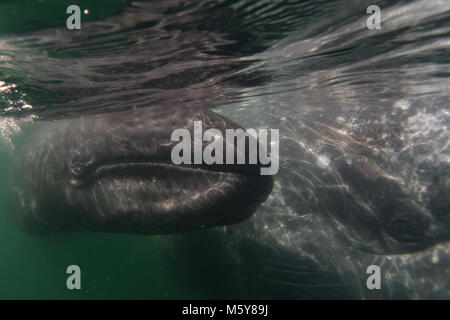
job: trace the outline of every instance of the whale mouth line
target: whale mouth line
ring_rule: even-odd
[[[107,172],[121,170],[151,170],[155,170],[155,175],[157,170],[161,170],[177,171],[173,173],[179,173],[185,171],[195,170],[221,172],[226,173],[229,171],[223,170],[215,170],[212,166],[203,164],[202,165],[184,164],[179,164],[179,165],[168,162],[160,162],[148,161],[142,160],[144,161],[121,161],[105,163],[97,166],[94,171],[94,175],[99,176]]]
[[[73,187],[79,188],[88,186],[98,179],[105,176],[129,176],[153,178],[168,176],[199,175],[225,175],[230,177],[240,175],[253,176],[260,172],[254,168],[243,165],[201,164],[174,164],[170,162],[162,161],[140,160],[119,160],[117,161],[105,162],[100,164],[90,165],[81,172],[77,174],[72,174],[71,183]]]

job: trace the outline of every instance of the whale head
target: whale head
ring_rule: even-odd
[[[194,121],[201,120],[204,127],[217,129],[222,133],[227,129],[240,128],[235,123],[211,111],[185,108],[152,107],[143,109],[40,122],[28,130],[25,141],[16,151],[14,168],[12,174],[8,214],[20,227],[33,234],[81,230],[145,234],[166,234],[192,231],[237,223],[252,215],[259,203],[266,199],[272,188],[272,177],[260,175],[260,164],[176,165],[171,162],[171,151],[176,143],[170,139],[174,129],[184,128],[192,132]]]

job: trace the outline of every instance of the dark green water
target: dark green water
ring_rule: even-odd
[[[2,240],[0,247],[0,299],[105,299],[160,299],[205,298],[206,292],[199,282],[198,288],[188,287],[173,275],[171,263],[166,260],[167,252],[162,252],[157,238],[142,236],[85,233],[63,234],[45,237],[31,237],[19,230],[7,220],[2,210],[0,218],[0,232]],[[70,291],[66,286],[66,267],[74,264],[79,265],[82,273],[82,289]],[[7,186],[6,180],[1,181],[1,203],[3,208]],[[3,156],[0,164],[2,172],[7,172],[10,164]]]
[[[9,172],[11,158],[6,154],[0,154],[0,172],[2,172],[0,201],[2,210],[0,217],[0,299],[99,299],[103,298],[114,299],[164,299],[197,298],[205,297],[205,290],[201,287],[194,289],[183,284],[171,271],[171,264],[163,257],[168,253],[163,253],[158,245],[159,238],[142,236],[87,233],[63,234],[46,237],[32,237],[19,230],[7,220],[3,211],[8,184],[7,176]],[[67,15],[64,10],[70,4],[77,4],[82,8],[90,7],[90,14],[88,18],[83,17],[83,21],[99,19],[122,11],[125,1],[25,1],[1,1],[0,6],[0,31],[5,34],[41,29],[47,27],[65,25]],[[73,264],[80,265],[82,276],[82,289],[70,291],[66,286],[66,268]]]

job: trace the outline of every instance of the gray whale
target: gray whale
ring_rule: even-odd
[[[171,163],[171,150],[176,142],[171,141],[171,132],[177,128],[193,129],[193,121],[202,119],[204,127],[220,129],[223,134],[227,128],[239,128],[235,123],[211,111],[186,108],[170,108],[164,106],[114,113],[91,115],[77,118],[38,122],[34,128],[29,128],[22,138],[25,142],[16,151],[7,213],[13,221],[30,233],[38,234],[62,231],[85,230],[145,234],[163,234],[183,232],[236,223],[248,218],[268,195],[272,186],[272,178],[268,176],[259,176],[259,165],[188,165],[178,166]]]
[[[251,218],[239,224],[197,234],[181,236],[170,244],[191,258],[191,267],[181,270],[172,262],[176,272],[185,282],[192,278],[210,276],[209,281],[223,293],[222,297],[261,299],[375,299],[448,298],[449,281],[447,275],[450,262],[449,248],[450,168],[439,146],[447,143],[448,135],[440,130],[420,135],[410,126],[413,120],[425,117],[424,106],[429,106],[428,113],[443,122],[447,121],[441,110],[446,101],[428,101],[413,101],[408,110],[387,112],[377,115],[371,107],[357,109],[358,123],[364,123],[365,127],[355,126],[357,130],[350,130],[340,121],[334,120],[340,116],[352,118],[337,108],[321,117],[312,111],[300,113],[302,106],[292,107],[289,120],[277,120],[286,115],[285,110],[279,112],[270,125],[280,128],[280,172],[275,176],[274,187],[269,197]],[[381,266],[381,290],[369,290],[365,284],[369,275],[366,270],[371,265]],[[244,127],[260,126],[259,118],[254,116],[244,119],[237,108],[220,110],[227,118],[238,119]],[[212,257],[207,264],[198,262],[204,256]],[[387,134],[386,139],[375,139],[382,134]],[[429,151],[436,152],[434,157],[427,156]],[[224,280],[217,280],[217,271]]]

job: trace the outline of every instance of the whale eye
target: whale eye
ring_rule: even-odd
[[[74,178],[78,178],[84,174],[95,163],[95,161],[91,159],[88,159],[88,157],[81,154],[79,153],[81,152],[76,152],[72,157],[68,164],[68,168],[71,174]]]
[[[383,225],[386,230],[390,236],[399,241],[404,242],[419,242],[424,236],[424,230],[413,221],[411,221],[404,219],[405,220],[399,219],[401,220],[396,220],[385,222]]]
[[[70,170],[72,174],[72,175],[76,176],[80,175],[83,170],[82,164],[81,166],[79,163],[74,163],[72,162]]]
[[[424,209],[411,203],[407,203],[400,201],[393,204],[384,209],[386,218],[387,219],[383,222],[383,226],[388,234],[393,238],[401,242],[416,242],[418,243],[423,242],[428,238],[428,234],[431,224],[430,218]]]

